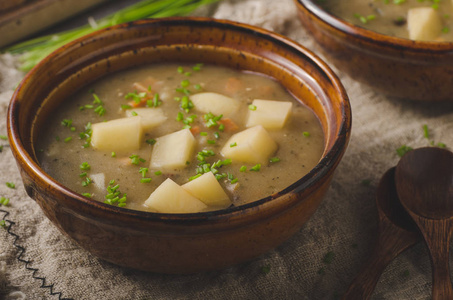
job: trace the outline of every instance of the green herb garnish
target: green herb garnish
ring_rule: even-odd
[[[413,148],[409,146],[403,145],[397,149],[396,150],[398,156],[401,157],[408,152],[412,150],[413,150]]]
[[[14,189],[15,188],[15,184],[11,182],[6,182],[6,186],[9,188]]]

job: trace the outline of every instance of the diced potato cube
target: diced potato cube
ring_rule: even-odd
[[[257,108],[254,110],[249,110],[248,119],[247,117],[246,127],[252,127],[257,125],[261,125],[267,129],[281,129],[285,124],[289,116],[292,107],[292,103],[288,102],[269,100],[263,100],[255,99],[252,103],[252,105]]]
[[[150,168],[171,170],[172,169],[183,168],[188,165],[185,163],[190,160],[196,145],[196,141],[189,129],[185,129],[157,138],[152,152]]]
[[[100,150],[109,151],[125,152],[130,151],[139,150],[143,133],[140,116],[135,118],[124,118],[112,120],[107,122],[103,122],[92,124],[92,130],[91,143],[93,147]]]
[[[199,212],[203,210],[207,207],[204,203],[193,196],[183,188],[169,178],[168,178],[153,192],[145,202],[145,205],[151,209],[161,213],[194,213]]]
[[[277,150],[278,146],[265,129],[260,124],[235,134],[229,139],[220,152],[224,157],[232,159],[234,161],[239,161],[252,164],[261,163],[265,163],[270,157]]]
[[[209,206],[221,206],[226,207],[230,205],[231,201],[216,178],[212,172],[207,172],[201,176],[181,186],[191,194],[204,203]]]
[[[199,93],[191,96],[190,98],[196,110],[205,113],[211,113],[215,115],[232,116],[236,112],[237,112],[240,106],[240,101],[234,99],[217,93],[207,92],[205,93]]]
[[[141,117],[141,123],[144,131],[148,131],[161,124],[167,120],[167,118],[161,108],[134,108],[136,109],[132,109],[126,110],[126,116],[129,117],[135,116],[135,114],[140,117]]]
[[[416,7],[408,10],[407,25],[408,25],[409,37],[410,39],[415,40],[427,41],[436,39],[440,35],[442,28],[441,20],[433,7]]]

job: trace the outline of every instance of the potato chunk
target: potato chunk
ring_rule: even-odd
[[[268,132],[260,125],[258,125],[235,134],[229,139],[220,152],[224,157],[229,158],[235,161],[239,161],[252,164],[259,163],[264,163],[269,159],[272,154],[274,154],[278,147],[274,140],[270,136]]]
[[[167,118],[161,108],[136,108],[134,109],[126,110],[126,115],[127,117],[131,117],[136,115],[140,117],[141,117],[141,123],[144,131],[148,131],[161,124],[167,120]]]
[[[185,129],[157,138],[152,153],[150,166],[152,168],[169,170],[170,169],[184,168],[192,155],[196,145],[196,141],[189,129]]]
[[[221,206],[226,207],[230,205],[231,201],[216,178],[212,172],[207,172],[201,176],[181,186],[191,194],[204,203],[209,206]]]
[[[143,133],[140,116],[135,118],[124,118],[112,120],[107,122],[103,122],[92,124],[92,129],[91,144],[96,149],[107,151],[114,151],[123,152],[139,150]]]
[[[230,116],[237,112],[239,108],[241,103],[237,100],[217,93],[207,92],[205,93],[199,93],[191,96],[190,98],[193,103],[196,110],[205,113],[211,113],[217,115]]]
[[[441,20],[433,7],[416,7],[408,10],[407,25],[408,25],[409,37],[410,39],[415,40],[425,41],[434,40],[440,35],[442,28]]]
[[[169,178],[168,178],[153,192],[145,202],[145,205],[154,210],[161,213],[194,213],[199,212],[203,210],[207,207],[204,203],[193,196],[183,188]]]
[[[252,103],[252,105],[257,108],[254,110],[250,110],[247,118],[246,127],[252,127],[257,125],[261,125],[267,129],[281,129],[285,124],[287,120],[290,113],[292,107],[292,103],[288,102],[269,100],[263,100],[255,99]]]

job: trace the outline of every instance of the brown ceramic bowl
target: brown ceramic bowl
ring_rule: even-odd
[[[143,270],[166,273],[190,273],[225,267],[251,259],[277,246],[299,230],[316,210],[348,143],[350,134],[351,116],[348,98],[339,80],[320,59],[299,45],[277,34],[261,29],[233,22],[201,18],[172,18],[168,19],[141,21],[105,29],[58,49],[27,74],[13,96],[8,113],[8,131],[11,147],[18,164],[27,193],[38,203],[47,217],[64,233],[81,246],[96,256],[119,265]],[[252,203],[217,211],[191,214],[162,214],[130,210],[109,205],[81,196],[58,183],[42,170],[36,158],[34,145],[42,122],[56,106],[78,89],[104,75],[127,68],[164,61],[214,64],[266,74],[281,82],[296,98],[301,100],[317,114],[325,132],[325,149],[319,164],[304,178],[294,178],[294,184],[280,192]]]
[[[303,25],[313,36],[326,58],[330,61],[339,69],[350,75],[354,79],[371,87],[379,92],[392,97],[426,101],[441,101],[448,100],[453,101],[453,43],[447,42],[422,42],[388,36],[356,26],[330,14],[317,5],[315,0],[294,0],[297,7],[300,19]]]

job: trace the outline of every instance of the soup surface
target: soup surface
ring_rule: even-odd
[[[448,0],[345,0],[341,1],[337,0],[326,0],[319,3],[329,12],[351,23],[386,35],[417,40],[446,41],[453,41],[453,11],[452,2]],[[412,10],[412,14],[408,12]]]
[[[266,197],[287,187],[309,172],[318,162],[323,152],[324,142],[323,132],[318,119],[311,110],[298,102],[276,81],[260,75],[241,72],[227,68],[205,65],[182,65],[171,64],[147,66],[110,75],[83,89],[62,104],[54,113],[40,134],[37,155],[43,169],[55,179],[76,192],[100,201],[136,210],[166,212],[144,202],[169,178],[179,186],[196,181],[208,172],[214,173],[221,188],[228,197],[229,201],[201,207],[201,210],[213,210],[232,205],[240,205]],[[262,109],[255,99],[280,101],[274,114],[279,114],[280,108],[291,106],[281,128],[268,128],[250,123],[250,116]],[[258,142],[252,152],[265,152],[257,161],[229,156],[228,152],[255,140],[254,136],[249,136],[237,143],[232,136],[251,128],[271,139]],[[129,141],[134,139],[137,130],[127,131],[136,118],[145,120],[138,112],[144,108],[159,113],[148,120],[155,123],[145,129],[139,138],[137,148],[132,149]],[[227,104],[224,108],[207,101],[207,109],[201,95],[210,96],[219,104],[218,97],[223,97]],[[183,165],[172,165],[173,161],[180,160],[180,151],[189,151]],[[170,156],[170,165],[161,164],[157,157]],[[167,138],[161,138],[176,132],[177,139],[169,143]],[[231,111],[232,104],[236,105],[235,111]],[[226,113],[211,113],[220,110]],[[275,143],[277,147],[268,146]]]

